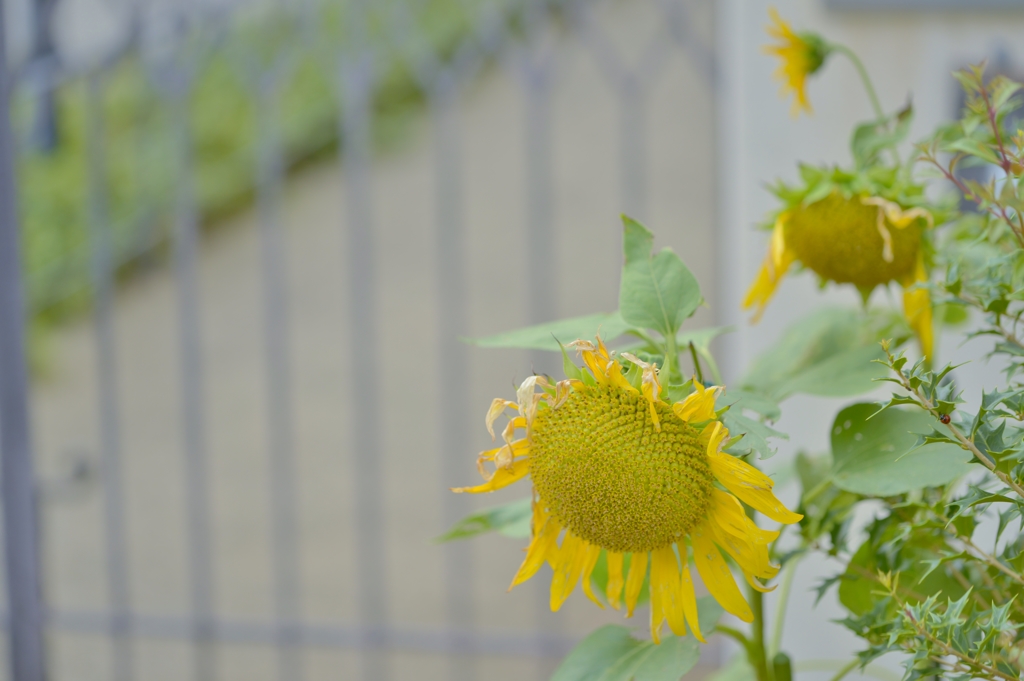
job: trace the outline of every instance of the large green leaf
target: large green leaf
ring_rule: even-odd
[[[627,626],[607,625],[591,633],[569,654],[552,677],[551,681],[676,681],[696,665],[700,656],[700,644],[691,636],[678,637],[671,635],[663,636],[660,644],[633,638]],[[702,631],[710,632],[722,614],[720,606],[710,596],[698,599],[698,616]]]
[[[968,471],[970,455],[958,446],[947,443],[930,443],[915,449],[919,434],[931,432],[936,420],[924,411],[890,408],[878,414],[878,405],[871,403],[859,403],[843,409],[835,419],[831,436],[833,461],[832,476],[835,486],[848,491],[873,496],[891,496],[926,487],[947,484]]]
[[[933,569],[934,561],[941,559],[943,553],[941,542],[935,544],[936,534],[920,530],[906,537],[895,523],[883,533],[882,551],[869,540],[861,545],[850,560],[838,590],[840,602],[855,615],[862,615],[872,610],[880,598],[878,584],[872,577],[879,572],[899,572],[901,586],[906,590],[902,597],[911,603],[919,603],[922,596],[941,594],[943,602],[946,598],[955,600],[964,594],[964,588],[942,569]]]
[[[474,513],[464,518],[457,523],[446,533],[438,537],[436,541],[442,542],[467,538],[492,531],[497,531],[503,535],[515,538],[525,538],[530,536],[530,522],[532,514],[531,499],[527,497],[503,505],[482,510]]]
[[[878,342],[883,337],[891,337],[892,329],[887,324],[890,320],[887,313],[853,310],[842,308],[826,308],[815,312],[792,325],[778,342],[757,358],[741,383],[745,389],[769,396],[778,401],[794,393],[802,393],[831,397],[850,396],[868,392],[878,386],[873,380],[886,374],[886,367],[872,361],[884,356]]]
[[[599,333],[604,340],[608,341],[618,337],[631,328],[622,318],[618,312],[592,314],[590,315],[554,321],[480,338],[464,338],[465,342],[481,347],[494,348],[515,348],[560,351],[559,342],[565,344],[578,339],[593,339]]]
[[[653,235],[644,225],[623,215],[625,260],[620,286],[619,309],[623,319],[633,326],[655,330],[665,337],[674,336],[684,321],[691,316],[703,300],[700,288],[694,276],[678,256],[668,247],[653,255]]]
[[[597,681],[603,678],[605,671],[609,669],[620,659],[635,651],[643,643],[632,637],[627,627],[616,625],[606,625],[593,632],[572,650],[553,675],[550,681]]]

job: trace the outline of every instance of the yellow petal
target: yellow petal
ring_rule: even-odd
[[[500,398],[494,398],[485,418],[486,427],[492,438],[493,441],[496,437],[493,428],[494,421],[503,413],[506,408],[512,408],[518,410],[516,403],[511,401]]]
[[[457,493],[470,493],[475,494],[480,493],[491,492],[503,488],[516,482],[527,475],[529,471],[529,458],[524,458],[514,461],[509,467],[498,468],[491,479],[485,483],[477,486],[471,487],[452,488],[451,491]]]
[[[553,574],[550,593],[550,609],[557,612],[575,588],[583,569],[587,553],[586,542],[567,531],[558,550],[553,563]]]
[[[905,315],[909,324],[917,337],[921,347],[922,353],[926,358],[931,358],[934,349],[933,320],[931,301],[929,291],[925,288],[912,288],[917,283],[927,283],[928,279],[922,256],[919,255],[913,279],[904,283],[903,302]]]
[[[680,591],[682,609],[690,629],[697,640],[702,643],[706,643],[699,626],[697,605],[694,587],[685,553],[685,547],[680,544],[679,548],[682,565]]]
[[[785,247],[784,228],[785,220],[788,216],[784,212],[776,221],[772,234],[769,252],[755,280],[748,291],[743,303],[744,309],[757,305],[753,321],[759,320],[765,308],[782,279],[795,259],[794,254]]]
[[[709,516],[709,524],[714,536],[715,542],[730,555],[743,572],[765,579],[770,579],[778,573],[780,567],[770,564],[768,544],[778,537],[779,533],[758,528],[746,514],[738,500],[727,492],[715,489],[712,492],[712,504]]]
[[[540,568],[557,547],[557,540],[562,529],[557,520],[546,511],[541,504],[535,501],[532,532],[533,536],[527,550],[526,556],[510,585],[509,590],[531,578]]]
[[[695,390],[682,401],[674,404],[673,409],[674,413],[682,420],[689,423],[697,423],[715,418],[715,402],[719,388],[707,389],[699,382],[694,379],[693,383]]]
[[[671,545],[651,552],[650,590],[651,602],[651,621],[650,625],[652,638],[658,643],[662,621],[667,621],[674,634],[682,637],[686,632],[686,621],[683,607],[681,589],[681,580],[677,557]]]
[[[695,563],[706,587],[710,593],[726,611],[746,622],[753,622],[753,615],[748,604],[744,599],[731,572],[711,538],[711,533],[707,527],[700,527],[691,536]]]
[[[604,609],[604,605],[596,596],[593,591],[591,581],[591,575],[600,555],[601,551],[600,547],[588,543],[585,550],[586,552],[581,579],[582,589],[587,597],[602,609]]]
[[[722,440],[714,441],[721,432],[713,432],[708,448],[708,462],[715,477],[723,486],[748,505],[775,521],[786,524],[797,523],[803,516],[790,511],[772,493],[773,481],[760,471],[738,458],[717,451],[717,446]]]
[[[625,601],[627,609],[627,613],[626,617],[631,617],[636,606],[646,576],[648,559],[648,554],[644,552],[642,553],[632,553],[630,567],[625,586]]]
[[[606,588],[606,596],[610,605],[617,610],[620,608],[620,600],[624,583],[623,568],[624,554],[620,553],[606,552],[608,571],[608,580]]]
[[[743,574],[748,584],[754,589],[762,593],[768,593],[775,590],[776,586],[767,587],[762,584],[752,575],[744,571]]]

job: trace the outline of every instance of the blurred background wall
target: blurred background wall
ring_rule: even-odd
[[[736,326],[719,348],[726,378],[733,378],[792,321],[818,305],[854,298],[818,290],[810,275],[789,277],[760,325],[751,328],[738,304],[764,253],[763,235],[752,228],[773,201],[762,185],[778,177],[793,178],[796,161],[846,162],[848,131],[870,113],[853,70],[838,59],[809,85],[815,116],[793,120],[770,75],[775,65],[762,51],[768,4],[746,0],[414,0],[262,3],[2,0],[12,72],[24,270],[31,321],[32,409],[50,674],[53,679],[545,679],[575,640],[614,614],[601,614],[577,594],[558,615],[549,614],[543,578],[505,593],[525,542],[495,535],[440,547],[431,541],[469,511],[524,496],[513,488],[486,499],[456,497],[445,490],[475,481],[474,455],[490,443],[481,421],[488,404],[534,370],[556,372],[559,364],[545,354],[476,348],[458,341],[565,316],[614,310],[617,300],[621,211],[642,219],[693,268],[709,303],[689,324]],[[847,43],[863,56],[889,109],[914,96],[916,137],[956,113],[957,91],[949,71],[987,56],[1010,73],[1024,66],[1020,9],[948,9],[949,3],[786,0],[777,7],[791,22]],[[857,644],[829,619],[841,615],[830,594],[811,615],[811,589],[831,568],[810,562],[801,568],[784,644],[796,659],[842,658]],[[792,435],[768,468],[782,474],[797,446],[824,450],[827,422],[840,403],[797,397],[787,402],[780,428]],[[701,674],[729,653],[710,646]],[[958,339],[944,337],[939,352],[953,358]]]

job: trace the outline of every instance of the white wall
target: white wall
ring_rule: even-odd
[[[1004,50],[1011,63],[1024,72],[1024,11],[983,12],[839,12],[826,9],[820,0],[719,0],[716,31],[721,68],[719,87],[719,205],[718,258],[719,322],[739,328],[723,344],[723,364],[727,379],[735,380],[758,352],[773,342],[787,325],[819,306],[833,303],[858,304],[851,291],[819,291],[814,274],[803,273],[786,278],[759,325],[751,327],[739,304],[764,255],[768,234],[757,232],[754,225],[777,203],[764,186],[778,178],[795,180],[797,161],[849,164],[848,138],[854,124],[871,117],[870,105],[851,64],[837,55],[808,84],[815,115],[790,118],[790,102],[781,100],[772,73],[778,64],[760,50],[767,41],[768,6],[772,3],[797,30],[813,30],[853,48],[864,60],[886,109],[896,109],[912,94],[916,113],[911,139],[923,138],[938,123],[954,116],[957,87],[949,72]],[[815,558],[800,567],[787,619],[784,647],[796,659],[846,658],[861,644],[842,627],[829,621],[845,616],[832,593],[814,611],[812,589],[822,577],[837,572],[838,566]],[[775,458],[764,463],[768,471],[783,467],[799,448],[818,453],[828,448],[828,427],[838,408],[852,401],[795,397],[784,403],[780,429],[792,436]],[[958,377],[972,398],[982,384],[991,387],[998,372],[974,364]],[[940,362],[971,354],[971,348],[957,349],[960,339],[947,334],[937,345]],[[823,671],[803,678],[829,678]],[[873,301],[878,305],[885,297],[878,291]]]

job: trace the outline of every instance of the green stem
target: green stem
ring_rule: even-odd
[[[855,658],[841,668],[829,681],[841,681],[848,673],[852,671],[860,664],[860,660]]]
[[[798,671],[806,672],[809,671],[831,671],[843,668],[839,661],[833,660],[806,660],[795,663],[794,668]],[[865,667],[864,672],[881,681],[900,681],[901,676],[889,670],[878,665],[869,664]]]
[[[826,478],[804,495],[802,501],[805,507],[813,501],[830,487],[831,483],[831,478]]]
[[[794,557],[787,562],[783,569],[784,573],[781,582],[772,631],[772,636],[767,656],[772,659],[780,650],[786,610],[790,593],[794,579],[796,568],[799,558]]]
[[[696,349],[694,343],[691,341],[689,345],[693,363],[698,381],[702,384],[705,384],[704,378]]]
[[[674,374],[678,374],[680,382],[681,380],[681,371],[678,370],[679,365],[678,348],[676,344],[676,339],[674,334],[665,337],[666,344],[665,361],[665,365],[664,369],[668,378],[669,382],[673,382]]]
[[[877,118],[880,121],[886,119],[875,89],[871,80],[863,63],[857,55],[850,49],[843,45],[834,43],[829,45],[832,50],[840,53],[847,57],[852,63],[857,71],[866,90]]]
[[[748,586],[749,598],[753,614],[751,646],[748,656],[750,663],[754,667],[757,677],[757,681],[774,681],[772,671],[769,665],[766,653],[764,631],[764,601],[762,592]]]

